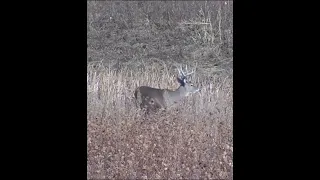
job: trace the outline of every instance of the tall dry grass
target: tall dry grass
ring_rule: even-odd
[[[223,69],[232,67],[233,55],[233,1],[106,1],[102,2],[92,1],[88,1],[87,6],[87,26],[88,62],[103,60],[103,63],[112,65],[116,67],[119,64],[131,63],[133,61],[148,61],[152,58],[167,61],[174,60],[181,63],[197,61],[202,64],[212,65],[216,65]]]
[[[87,89],[88,93],[87,102],[88,135],[87,150],[88,156],[87,173],[88,179],[161,179],[174,178],[197,179],[201,178],[216,179],[232,179],[233,138],[232,134],[233,104],[232,96],[233,86],[232,70],[233,66],[233,1],[224,2],[220,1],[108,1],[104,2],[88,1],[87,6],[87,52],[88,56]],[[176,81],[177,72],[173,67],[180,63],[185,63],[197,69],[192,78],[192,82],[201,88],[201,92],[184,99],[176,106],[162,113],[145,118],[135,105],[133,92],[137,86],[144,85],[160,88],[176,89],[179,85]]]
[[[87,80],[88,125],[87,136],[87,151],[88,155],[87,174],[88,179],[161,179],[174,178],[197,179],[201,178],[218,179],[231,179],[233,163],[233,101],[232,97],[233,89],[233,80],[232,75],[217,73],[209,69],[198,68],[191,80],[194,84],[201,88],[201,92],[182,100],[179,105],[169,109],[164,113],[155,115],[145,119],[139,109],[135,105],[133,93],[136,87],[144,85],[160,88],[176,89],[179,85],[176,81],[177,72],[174,67],[166,63],[152,63],[144,66],[140,65],[123,67],[117,70],[101,65],[88,65]]]

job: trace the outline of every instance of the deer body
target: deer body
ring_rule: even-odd
[[[187,74],[187,75],[183,73],[182,68],[181,71],[178,69],[181,76],[177,78],[178,82],[180,83],[180,87],[175,90],[163,89],[159,89],[146,86],[141,86],[137,88],[136,89],[134,93],[135,97],[140,108],[145,109],[148,111],[146,112],[152,111],[156,111],[159,109],[166,109],[179,101],[183,98],[191,94],[199,91],[198,87],[194,87],[192,83],[188,82],[187,83],[186,76],[191,74],[192,73]]]

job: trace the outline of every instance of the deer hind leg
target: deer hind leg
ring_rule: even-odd
[[[137,108],[140,108],[138,107],[142,108],[143,98],[143,97],[140,91],[138,90],[140,89],[136,89],[134,95],[136,99],[136,103],[135,103]]]

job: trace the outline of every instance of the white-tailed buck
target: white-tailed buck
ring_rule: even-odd
[[[137,88],[136,89],[134,93],[137,103],[142,109],[146,109],[147,114],[151,111],[155,112],[159,109],[166,109],[179,101],[183,98],[199,91],[199,88],[195,87],[191,82],[187,81],[187,76],[195,72],[193,70],[191,73],[183,72],[182,67],[181,69],[177,68],[179,72],[179,77],[177,77],[177,81],[179,82],[180,86],[180,87],[175,90],[163,89],[158,89],[146,86],[141,86]],[[187,72],[187,68],[186,66],[186,70]]]

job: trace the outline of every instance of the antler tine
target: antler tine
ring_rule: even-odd
[[[185,69],[185,73],[183,70],[182,66],[180,65],[179,73],[180,71],[183,77],[185,77],[189,75],[194,73],[194,70],[191,71],[193,72],[188,73],[187,66],[186,64]],[[181,68],[181,71],[180,70]]]
[[[185,73],[183,71],[182,67],[180,65],[180,69],[178,68],[177,68],[179,72],[182,77],[185,77]]]
[[[194,70],[192,70],[192,72],[186,74],[186,76],[190,75],[194,73]]]
[[[188,73],[187,66],[186,64],[186,69],[185,67],[186,71],[185,77],[186,76],[190,75],[194,73],[194,70],[191,71],[193,72]]]
[[[184,75],[182,71],[183,70],[178,67],[176,67],[179,73],[180,74],[178,75],[183,77]]]
[[[185,71],[184,73],[183,68],[180,64],[180,69],[178,66],[177,69],[179,71],[179,75],[183,78],[185,78],[190,75],[194,73],[196,71],[192,70],[192,72],[188,73],[187,68],[187,64],[185,67]]]

